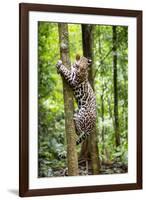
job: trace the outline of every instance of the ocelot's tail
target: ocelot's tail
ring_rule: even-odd
[[[89,133],[82,133],[79,137],[76,142],[76,145],[78,145],[84,141],[86,140],[86,138],[91,134]],[[67,152],[66,151],[62,151],[62,152],[58,154],[58,158],[59,160],[64,159],[66,159],[67,155]]]
[[[76,145],[78,145],[84,141],[84,139],[85,141],[88,135],[89,137],[90,133],[84,133],[80,135],[78,140],[76,141]]]

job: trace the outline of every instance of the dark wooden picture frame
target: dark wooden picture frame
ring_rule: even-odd
[[[19,27],[20,34],[19,43],[20,56],[19,67],[20,65],[19,74],[19,83],[20,93],[19,97],[20,101],[19,108],[20,112],[19,131],[20,132],[19,139],[19,170],[20,168],[19,177],[19,195],[22,197],[32,196],[65,194],[78,193],[103,192],[108,191],[127,190],[142,189],[142,11],[134,10],[125,10],[115,9],[97,8],[83,7],[61,6],[55,5],[33,4],[21,3],[19,9],[19,20],[20,18]],[[71,187],[36,189],[29,189],[29,126],[29,70],[29,51],[28,53],[29,45],[29,11],[52,12],[82,14],[99,15],[112,16],[135,17],[137,21],[137,77],[137,96],[135,97],[137,100],[137,145],[137,179],[136,183],[109,185],[85,186],[75,187]]]

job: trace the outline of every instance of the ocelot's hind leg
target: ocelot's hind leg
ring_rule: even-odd
[[[74,121],[75,125],[76,133],[78,136],[82,133],[81,127],[76,113],[74,115]]]

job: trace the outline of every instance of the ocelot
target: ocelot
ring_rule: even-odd
[[[88,80],[88,68],[92,61],[91,60],[86,58],[87,57],[81,57],[77,54],[75,63],[71,66],[71,70],[68,70],[63,64],[61,60],[59,60],[56,66],[57,68],[58,73],[60,73],[68,83],[71,87],[74,93],[74,96],[77,102],[78,108],[74,115],[74,119],[77,135],[78,133],[79,137],[76,142],[77,145],[81,143],[83,141],[89,136],[93,129],[95,125],[96,121],[96,100],[95,95],[91,86]]]

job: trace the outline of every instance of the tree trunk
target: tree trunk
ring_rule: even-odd
[[[112,110],[111,105],[111,101],[109,97],[108,98],[108,107],[109,115],[109,119],[112,119],[113,128],[114,126],[114,122]]]
[[[101,134],[102,140],[102,152],[104,155],[105,147],[105,134],[104,119],[104,86],[102,85],[103,88],[102,88],[101,103],[101,112],[102,126]]]
[[[96,126],[95,128],[92,132],[89,138],[84,143],[83,141],[81,152],[81,157],[89,159],[91,158],[92,168],[93,174],[98,174],[99,172],[100,164],[99,159],[99,155],[97,139],[97,131]],[[88,58],[92,59],[93,62],[92,50],[93,52],[93,38],[92,40],[93,32],[93,25],[82,25],[82,37],[83,51],[83,55]],[[93,69],[92,66],[90,66],[89,74],[88,79],[89,77],[89,81],[94,91]]]
[[[119,146],[120,144],[120,139],[119,126],[119,122],[118,107],[118,90],[117,83],[118,85],[117,78],[117,35],[116,26],[113,26],[112,31],[113,29],[113,77],[114,93],[114,121],[115,137],[115,142],[116,146]]]
[[[105,90],[104,79],[103,80],[104,74],[104,64],[102,58],[103,60],[102,56],[101,41],[101,35],[100,24],[98,27],[98,39],[99,51],[98,49],[99,55],[99,61],[101,65],[101,73],[102,83],[102,87],[101,102],[101,111],[102,127],[101,133],[102,143],[102,154],[105,155],[105,133],[104,118],[104,109],[105,111],[104,104],[104,94]]]
[[[63,80],[63,87],[64,103],[65,121],[65,127],[67,142],[67,157],[68,171],[68,175],[70,176],[74,176],[78,175],[78,162],[76,148],[76,136],[74,123],[73,118],[74,107],[73,98],[73,94],[71,89],[64,79]],[[61,59],[64,65],[68,68],[70,68],[69,49],[68,29],[68,25],[66,24],[61,24],[61,22],[58,26],[59,34],[60,49],[60,53]]]

